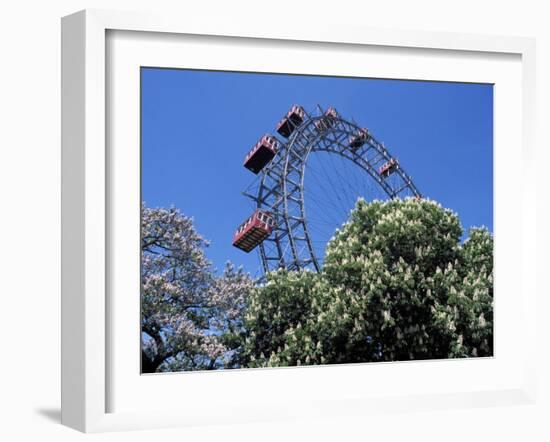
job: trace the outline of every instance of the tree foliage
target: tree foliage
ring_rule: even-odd
[[[191,219],[184,216],[176,209],[149,208],[142,206],[141,236],[142,262],[141,267],[142,291],[141,298],[142,372],[214,369],[233,366],[235,362],[235,336],[242,332],[242,320],[246,297],[254,282],[241,269],[235,270],[229,262],[221,276],[216,276],[203,251],[208,244],[195,230]]]
[[[349,219],[328,243],[323,270],[319,273],[278,271],[269,275],[266,284],[254,290],[249,299],[245,319],[246,334],[243,339],[242,363],[250,367],[298,365],[484,356],[493,355],[493,303],[493,238],[485,228],[471,229],[468,239],[461,243],[462,229],[457,215],[432,201],[407,199],[368,203],[359,200]]]

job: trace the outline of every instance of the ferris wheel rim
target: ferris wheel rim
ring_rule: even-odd
[[[407,189],[415,198],[423,197],[412,180],[399,163],[396,172],[403,182],[399,189],[391,188],[368,158],[362,158],[361,150],[367,144],[366,151],[373,149],[381,155],[381,159],[388,160],[393,159],[387,148],[369,133],[364,144],[354,150],[342,142],[364,128],[341,117],[332,118],[330,126],[318,128],[326,117],[306,115],[304,121],[296,127],[286,142],[280,141],[282,147],[275,158],[266,165],[262,173],[255,200],[257,209],[268,210],[273,213],[279,224],[272,237],[265,240],[274,244],[268,251],[265,241],[259,244],[260,256],[264,275],[276,269],[298,270],[312,267],[316,271],[320,271],[321,265],[314,249],[306,214],[304,187],[305,172],[309,157],[312,152],[325,152],[338,155],[354,163],[368,174],[383,190],[390,199],[394,199]],[[297,205],[300,217],[292,216],[290,208],[292,204]],[[311,136],[304,145],[300,138],[305,132]],[[302,247],[298,252],[298,241],[306,243],[306,248]],[[278,197],[270,204],[266,201],[274,195]],[[299,176],[298,182],[289,177]],[[337,133],[342,138],[338,142]],[[271,180],[271,187],[266,183]],[[290,255],[290,260],[285,258]]]

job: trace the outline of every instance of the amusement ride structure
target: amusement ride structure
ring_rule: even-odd
[[[307,113],[303,107],[295,104],[276,126],[277,135],[264,134],[246,156],[243,166],[258,176],[256,180],[243,194],[254,203],[254,213],[237,229],[232,244],[248,253],[258,246],[263,274],[281,268],[290,270],[307,269],[319,271],[322,265],[326,244],[337,228],[345,221],[358,198],[378,199],[414,197],[421,198],[421,194],[396,158],[390,154],[384,144],[377,141],[369,130],[341,117],[332,106],[325,110],[319,108],[315,115]]]

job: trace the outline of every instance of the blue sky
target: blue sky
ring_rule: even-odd
[[[344,118],[353,119],[361,126],[368,127],[377,139],[384,142],[391,153],[396,156],[424,195],[457,212],[464,227],[485,225],[493,230],[493,89],[491,85],[432,82],[197,71],[169,69],[142,68],[142,199],[151,207],[174,205],[193,218],[197,230],[212,243],[206,252],[216,269],[222,269],[227,259],[255,274],[260,264],[255,251],[247,254],[231,246],[234,230],[251,213],[251,203],[241,193],[256,177],[242,166],[244,157],[263,133],[273,132],[276,124],[293,104],[300,104],[312,112],[318,103],[323,107],[334,106]]]

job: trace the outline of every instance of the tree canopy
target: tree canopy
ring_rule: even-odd
[[[252,279],[240,269],[236,270],[228,263],[220,277],[216,275],[205,255],[204,248],[209,244],[195,231],[191,218],[186,217],[177,209],[148,208],[143,204],[141,227],[141,247],[142,251],[141,272],[142,286],[141,303],[142,359],[142,372],[214,369],[233,366],[237,343],[234,337],[242,333],[242,320],[246,297],[253,285]]]
[[[323,270],[318,273],[308,271],[290,272],[281,270],[268,275],[266,284],[252,290],[247,302],[242,339],[241,364],[252,367],[387,361],[482,356],[491,356],[493,351],[493,237],[486,228],[472,228],[466,241],[460,242],[463,232],[457,215],[432,201],[414,199],[366,202],[360,199],[347,222],[336,233],[327,246]]]

